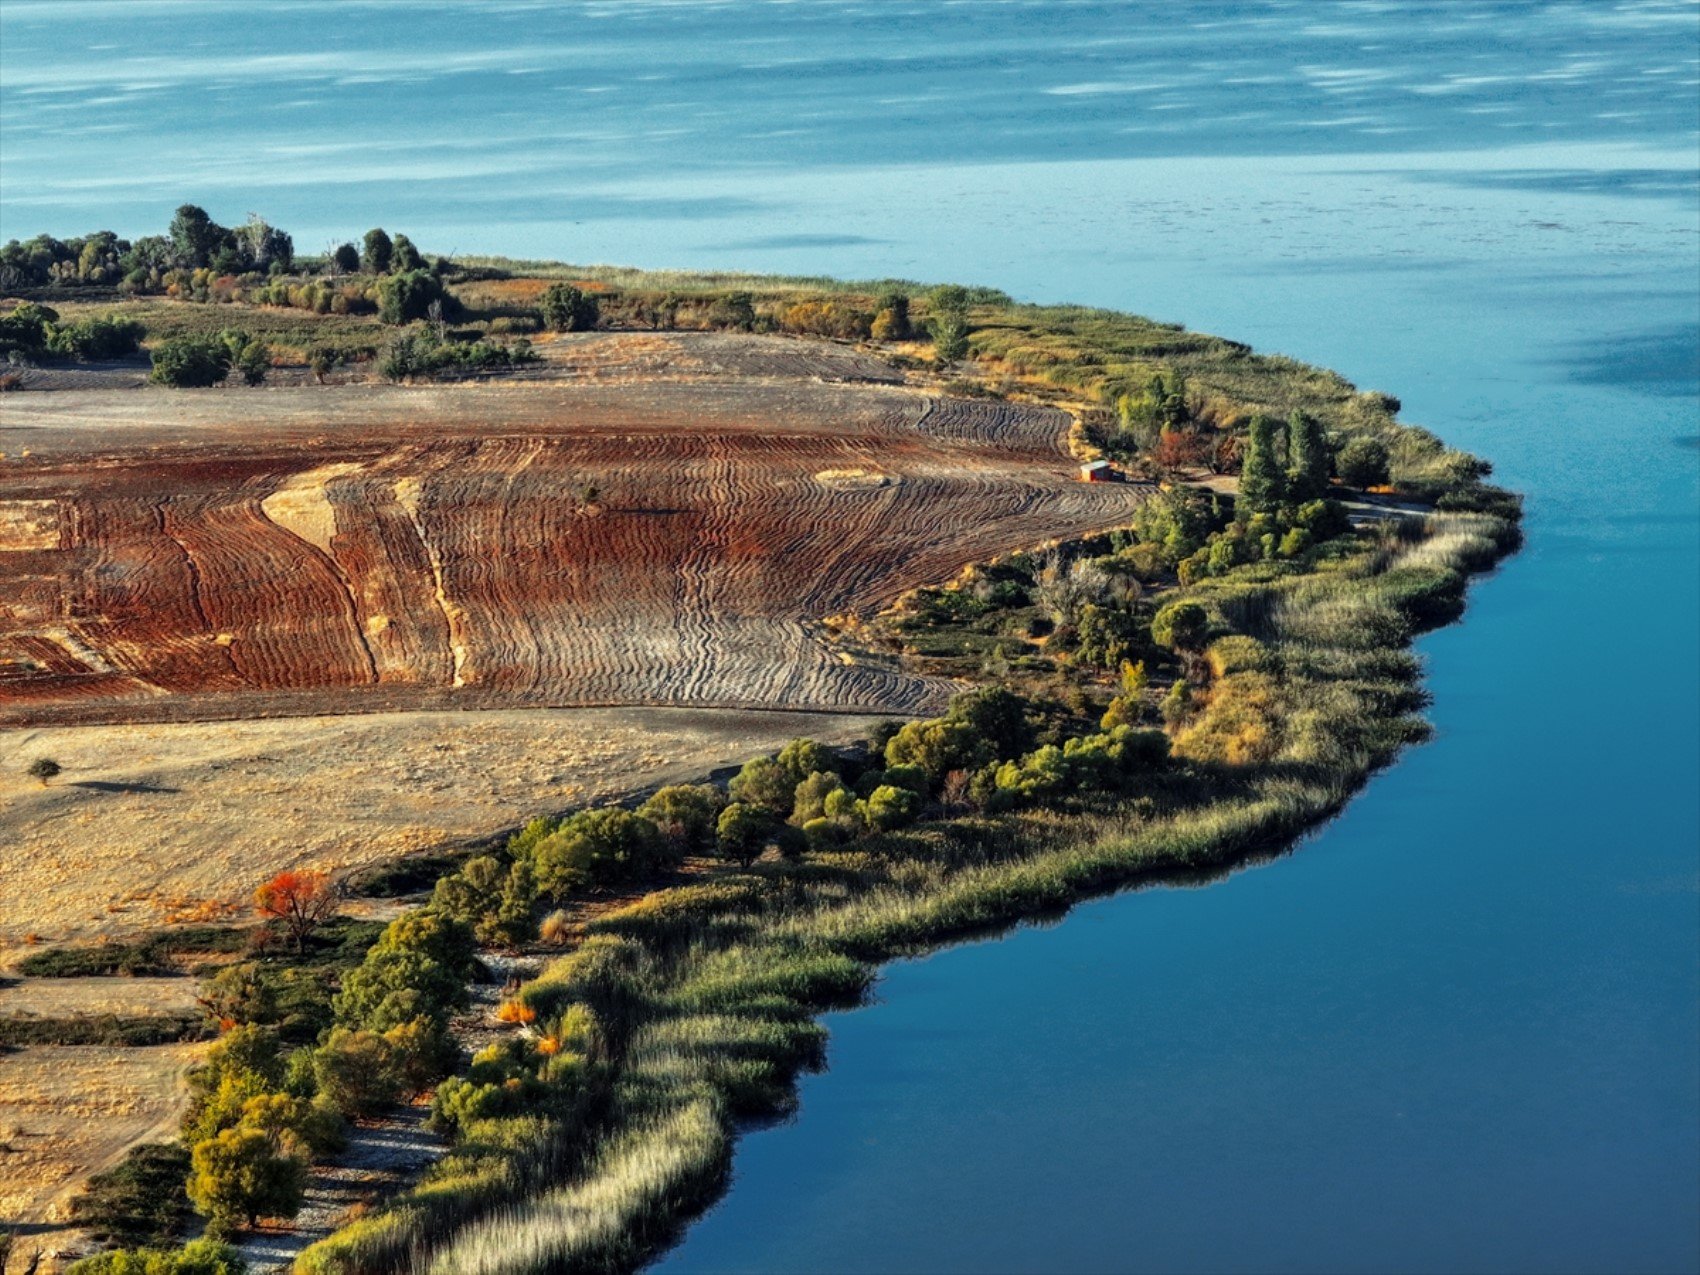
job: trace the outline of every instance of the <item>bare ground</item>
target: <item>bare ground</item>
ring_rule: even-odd
[[[0,1221],[37,1230],[41,1224],[62,1224],[69,1198],[84,1178],[117,1162],[132,1144],[175,1138],[185,1096],[182,1074],[203,1046],[171,1045],[122,1049],[38,1046],[0,1055]],[[44,1249],[66,1243],[68,1232],[40,1240]],[[25,1239],[26,1250],[38,1241]]]
[[[345,869],[500,830],[533,816],[659,784],[692,779],[803,735],[842,740],[862,735],[875,719],[854,716],[655,708],[396,713],[231,722],[57,727],[0,732],[0,966],[25,952],[29,942],[113,938],[175,920],[214,920],[241,912],[254,887],[287,866]],[[59,759],[65,772],[46,788],[23,776],[26,760],[42,754]]]

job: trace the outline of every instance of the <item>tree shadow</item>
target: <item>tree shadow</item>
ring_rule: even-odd
[[[104,781],[76,781],[66,786],[80,788],[108,794],[178,794],[181,789],[137,781],[126,782]]]

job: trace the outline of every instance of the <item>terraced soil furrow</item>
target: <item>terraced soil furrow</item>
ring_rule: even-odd
[[[0,538],[0,725],[79,721],[166,720],[371,709],[618,704],[681,704],[900,712],[934,706],[950,688],[889,670],[846,663],[812,637],[809,624],[829,614],[871,612],[914,586],[948,580],[966,563],[1126,520],[1145,490],[1075,482],[1061,412],[999,401],[931,398],[894,385],[851,384],[867,357],[826,343],[666,333],[636,351],[602,336],[551,347],[554,362],[674,361],[667,377],[623,383],[552,378],[423,388],[359,385],[197,395],[142,391],[25,396],[6,422],[28,430],[36,451],[0,475],[0,504],[16,547]],[[86,447],[94,429],[102,442],[97,462]]]

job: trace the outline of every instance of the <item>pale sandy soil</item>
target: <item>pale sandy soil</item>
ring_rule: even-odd
[[[171,1016],[196,1010],[197,979],[190,977],[118,977],[24,978],[0,983],[0,1017],[69,1018],[107,1015],[136,1016]]]
[[[226,722],[23,729],[0,734],[0,965],[21,955],[30,934],[45,943],[115,937],[166,922],[242,914],[253,889],[275,871],[292,867],[346,869],[516,825],[529,817],[667,782],[693,779],[802,735],[843,740],[863,735],[874,719],[864,717],[655,708],[430,712]],[[53,756],[65,771],[45,789],[22,774],[35,756]]]
[[[109,1050],[41,1046],[0,1055],[0,1221],[16,1225],[62,1222],[68,1200],[85,1176],[114,1164],[134,1143],[174,1138],[184,1099],[182,1073],[204,1045],[174,1045]],[[68,1232],[34,1234],[22,1246],[52,1248],[69,1242]]]

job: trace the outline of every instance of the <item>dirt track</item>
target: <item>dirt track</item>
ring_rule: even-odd
[[[879,668],[845,665],[809,637],[806,620],[875,608],[910,586],[947,579],[963,564],[1044,539],[1125,521],[1143,489],[1076,483],[1060,413],[992,401],[941,399],[876,381],[881,364],[826,343],[676,334],[575,339],[552,347],[550,366],[528,379],[416,388],[367,385],[178,392],[126,389],[11,395],[0,419],[0,725],[211,718],[398,709],[607,704],[672,704],[910,712],[934,707],[949,688]],[[868,482],[831,480],[861,470]]]

